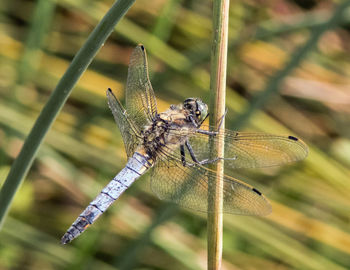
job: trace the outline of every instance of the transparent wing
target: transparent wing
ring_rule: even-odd
[[[190,167],[183,167],[180,154],[168,150],[162,150],[162,154],[160,152],[158,161],[153,169],[151,179],[151,187],[153,191],[161,199],[172,201],[184,207],[204,212],[208,212],[208,186],[217,184],[215,172],[201,165],[197,165]],[[271,211],[271,207],[268,201],[259,191],[248,185],[238,180],[228,176],[223,176],[224,183],[223,192],[223,212],[232,214],[253,215],[268,215]],[[189,156],[187,152],[186,159],[187,163],[193,163],[193,161],[187,158]]]
[[[152,86],[149,80],[147,58],[145,49],[143,45],[138,45],[133,51],[130,58],[126,88],[126,109],[138,128],[142,130],[144,126],[150,123],[154,119],[157,112],[156,101],[152,87]]]
[[[130,118],[129,118],[127,113],[117,98],[116,98],[111,89],[108,89],[106,94],[107,96],[108,105],[111,110],[115,120],[121,133],[128,158],[132,156],[134,152],[136,147],[139,145],[141,137],[140,136],[140,131]]]
[[[209,159],[209,140],[211,136],[215,140],[224,140],[225,146],[224,158],[230,158],[225,160],[225,167],[236,168],[256,168],[274,166],[280,165],[304,159],[308,153],[308,148],[303,141],[293,136],[283,136],[260,133],[253,133],[237,132],[226,130],[223,134],[212,136],[199,133],[194,130],[190,130],[188,133],[189,141],[194,153],[199,161]]]

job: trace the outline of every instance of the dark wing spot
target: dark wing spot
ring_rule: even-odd
[[[263,194],[261,192],[254,188],[252,190],[256,193],[261,196]]]
[[[298,141],[298,138],[297,138],[293,136],[288,136],[288,139],[295,140],[293,141]]]

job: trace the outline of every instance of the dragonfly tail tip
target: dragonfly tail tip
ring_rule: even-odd
[[[61,239],[60,243],[63,245],[70,243],[74,238],[69,233],[65,233],[63,237]]]

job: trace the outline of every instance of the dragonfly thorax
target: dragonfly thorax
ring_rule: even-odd
[[[150,125],[146,126],[142,133],[143,138],[143,142],[142,146],[147,154],[155,160],[158,154],[158,153],[162,152],[162,148],[174,149],[184,144],[187,139],[188,135],[188,129],[190,129],[198,126],[199,121],[200,122],[196,116],[192,116],[192,112],[189,108],[185,109],[182,104],[178,106],[171,106],[168,110],[157,115],[153,122]],[[192,117],[196,123],[194,124],[190,117]]]

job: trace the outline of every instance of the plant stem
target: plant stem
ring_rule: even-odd
[[[41,112],[31,131],[28,136],[5,181],[0,192],[0,229],[2,226],[5,218],[15,194],[29,170],[33,162],[35,156],[45,136],[75,85],[80,77],[104,43],[118,22],[136,0],[117,0],[114,4],[90,35],[83,46],[76,55],[47,102]]]
[[[220,119],[224,116],[225,112],[226,69],[227,59],[228,27],[229,5],[229,0],[215,0],[213,3],[213,38],[211,58],[211,88],[210,110],[211,114],[210,121],[210,125],[219,128]],[[223,183],[224,163],[221,161],[213,165],[213,169],[217,172],[216,179],[213,179],[214,183],[209,184],[208,197],[208,269],[220,269],[222,258],[222,236],[223,218],[222,214],[223,210]],[[211,143],[211,157],[224,157],[224,142],[220,141],[215,144]],[[224,132],[224,118],[222,121],[219,132]]]

